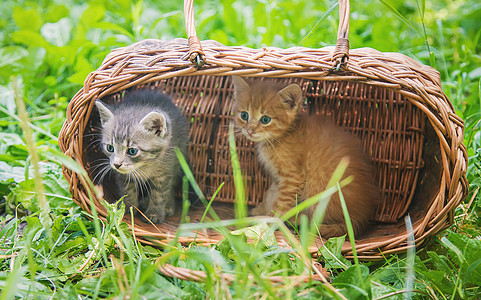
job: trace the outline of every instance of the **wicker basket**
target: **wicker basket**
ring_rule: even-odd
[[[304,107],[308,112],[324,114],[360,138],[366,151],[371,154],[384,202],[378,208],[375,227],[366,236],[357,239],[357,250],[361,258],[368,260],[380,258],[384,255],[407,250],[407,235],[402,216],[409,214],[413,222],[415,241],[417,246],[453,222],[453,211],[467,194],[468,184],[465,176],[467,161],[466,149],[463,144],[464,124],[441,89],[440,76],[437,71],[398,53],[383,53],[367,48],[349,50],[348,41],[349,17],[349,4],[347,0],[340,0],[340,22],[336,47],[312,49],[298,47],[286,49],[272,48],[252,49],[244,47],[228,47],[213,41],[199,41],[194,30],[192,0],[185,0],[186,27],[189,39],[175,39],[170,41],[146,40],[111,52],[100,67],[88,76],[82,89],[74,96],[68,107],[66,121],[58,138],[61,149],[85,168],[91,178],[95,175],[94,161],[103,155],[91,138],[98,127],[98,116],[94,108],[94,101],[100,98],[107,103],[121,100],[122,91],[142,87],[149,87],[161,90],[169,94],[191,123],[189,158],[196,179],[206,195],[210,196],[221,183],[226,182],[216,200],[215,212],[227,218],[233,216],[234,191],[227,135],[232,106],[232,75],[263,78],[267,77],[286,82],[299,82],[308,100]],[[240,162],[248,187],[248,200],[250,205],[255,205],[261,200],[269,180],[257,162],[252,143],[241,137],[237,141]],[[149,244],[164,243],[176,234],[178,215],[155,227],[137,220],[132,230],[139,240]],[[74,199],[85,211],[90,211],[89,188],[78,174],[63,168]],[[217,234],[198,232],[196,242],[215,243],[224,237]],[[104,198],[112,201],[111,183],[103,183]],[[97,198],[93,197],[96,208],[102,218],[107,214]],[[311,250],[314,256],[322,242],[318,240]],[[193,241],[193,237],[185,236],[178,241],[187,243]],[[351,248],[347,244],[342,253],[350,257]],[[195,221],[197,213],[193,210],[191,220]],[[126,221],[130,225],[130,216],[125,216]],[[279,236],[280,244],[287,243]]]

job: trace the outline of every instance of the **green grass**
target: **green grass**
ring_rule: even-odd
[[[268,219],[265,224],[254,218],[245,218],[242,190],[237,195],[238,220],[182,225],[181,230],[211,227],[227,234],[223,241],[211,247],[173,243],[164,250],[142,245],[129,233],[127,224],[121,222],[123,211],[114,205],[108,207],[108,222],[92,219],[73,202],[61,170],[62,163],[71,168],[78,168],[60,155],[56,138],[65,118],[65,110],[69,100],[81,88],[88,73],[96,69],[111,50],[147,38],[171,39],[185,36],[182,1],[63,1],[45,0],[39,1],[5,0],[0,7],[0,237],[0,299],[25,298],[83,299],[124,297],[156,299],[253,298],[372,299],[477,299],[481,298],[481,192],[477,193],[481,183],[481,5],[477,0],[396,1],[388,0],[351,1],[350,43],[352,48],[370,47],[383,51],[401,52],[425,64],[435,66],[441,72],[443,89],[466,124],[465,144],[469,155],[468,175],[470,194],[462,205],[456,209],[455,224],[415,253],[390,256],[381,262],[369,263],[346,260],[341,254],[342,239],[330,239],[319,254],[332,274],[332,283],[309,282],[297,284],[288,276],[306,274],[311,230],[305,219],[299,239],[291,250],[278,246],[273,239],[270,228],[278,228],[291,240],[290,233],[278,219]],[[314,48],[336,43],[337,13],[334,1],[204,0],[195,2],[197,33],[201,39],[214,39],[227,45],[292,47],[299,45]],[[207,272],[206,282],[193,282],[162,276],[154,263],[159,256],[160,262]],[[256,226],[246,230],[228,231],[226,227],[240,224]],[[274,275],[285,276],[282,286],[265,279]],[[220,271],[234,276],[233,284],[218,276]]]

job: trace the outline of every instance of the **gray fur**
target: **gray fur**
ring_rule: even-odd
[[[103,151],[109,158],[109,164],[105,166],[102,172],[106,173],[112,170],[118,175],[118,182],[124,192],[127,205],[131,204],[138,208],[154,223],[161,223],[167,216],[171,216],[175,212],[174,189],[180,178],[180,167],[175,152],[175,147],[179,148],[185,157],[188,143],[188,134],[186,122],[168,96],[151,90],[140,90],[127,93],[123,102],[115,105],[107,105],[98,100],[95,103],[100,115],[102,127],[101,147]],[[135,155],[128,155],[129,148],[138,149]]]

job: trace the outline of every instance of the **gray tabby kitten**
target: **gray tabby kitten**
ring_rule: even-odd
[[[116,175],[127,205],[131,204],[138,208],[154,223],[160,223],[168,216],[172,216],[175,210],[174,189],[180,178],[180,166],[174,150],[177,146],[185,156],[188,143],[188,134],[186,122],[168,96],[151,90],[139,90],[127,93],[123,102],[113,105],[107,105],[98,100],[95,103],[100,115],[101,123],[101,143],[102,149],[109,159],[102,171],[103,176],[112,169]]]

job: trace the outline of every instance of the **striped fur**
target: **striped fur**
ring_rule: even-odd
[[[154,223],[161,223],[168,216],[172,215],[175,211],[174,188],[180,178],[180,167],[174,150],[176,146],[185,154],[187,149],[188,139],[187,126],[179,111],[168,96],[151,90],[140,90],[127,93],[123,102],[115,105],[107,105],[98,100],[95,103],[101,118],[101,146],[108,159],[100,173],[103,179],[108,172],[113,171],[117,176],[119,185],[122,189],[127,208],[132,205],[138,208]]]

